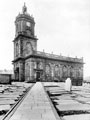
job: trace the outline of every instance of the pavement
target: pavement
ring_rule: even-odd
[[[27,95],[20,105],[15,112],[11,117],[9,120],[56,120],[56,117],[54,113],[49,100],[45,91],[41,82],[37,82],[31,89],[28,93]]]

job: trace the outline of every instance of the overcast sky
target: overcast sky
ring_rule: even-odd
[[[38,51],[43,51],[44,48],[45,52],[50,53],[53,51],[53,53],[59,55],[60,53],[64,56],[76,57],[77,56],[78,58],[83,57],[85,62],[84,69],[84,76],[89,76],[90,74],[90,0],[1,0],[0,3],[0,57],[0,69],[13,69],[12,61],[13,59],[14,53],[13,46],[13,42],[12,42],[15,36],[15,26],[14,24],[15,18],[18,14],[18,13],[22,11],[22,7],[25,1],[26,3],[28,13],[32,14],[34,16],[36,24],[35,27],[35,33],[37,36],[39,40],[38,41]]]

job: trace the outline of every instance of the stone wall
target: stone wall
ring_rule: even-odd
[[[19,71],[19,75],[17,75],[16,74],[16,79],[17,77],[18,76],[19,81],[28,81],[26,82],[38,81],[36,80],[37,76],[37,71],[41,72],[40,73],[40,81],[47,81],[47,82],[51,81],[55,81],[59,82],[60,81],[64,81],[69,77],[71,78],[74,85],[79,83],[79,81],[81,85],[83,78],[83,66],[82,64],[74,63],[70,63],[59,61],[51,60],[47,59],[35,58],[30,58],[26,60],[23,62],[24,61],[20,61],[16,63],[15,63],[14,67],[16,71],[18,67]]]
[[[10,84],[11,82],[11,74],[0,74],[0,84]]]
[[[70,77],[75,83],[75,80],[83,80],[83,66],[80,64],[74,63],[70,64],[72,63],[67,63],[59,61],[48,60],[44,59],[36,58],[32,58],[34,59],[29,60],[31,59],[28,60],[29,67],[30,70],[27,69],[29,68],[26,68],[27,70],[24,71],[27,71],[28,74],[30,76],[29,79],[31,80],[35,80],[36,78],[36,72],[35,70],[38,70],[43,72],[39,75],[41,75],[40,78],[41,76],[41,81],[65,81],[66,79],[66,78]],[[30,75],[28,72],[29,70],[30,72]]]

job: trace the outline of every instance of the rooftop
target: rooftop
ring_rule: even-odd
[[[36,56],[44,57],[47,58],[51,59],[60,60],[71,62],[74,62],[83,63],[83,58],[84,57],[80,58],[75,57],[75,58],[63,56],[61,55],[56,55],[52,53],[50,53],[52,54],[39,51],[37,51],[33,54]]]

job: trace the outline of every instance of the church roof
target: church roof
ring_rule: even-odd
[[[37,50],[34,54],[34,56],[48,59],[58,60],[63,61],[70,62],[83,63],[83,58],[79,58],[75,57],[77,58],[67,57],[65,56],[52,54],[38,51]]]

